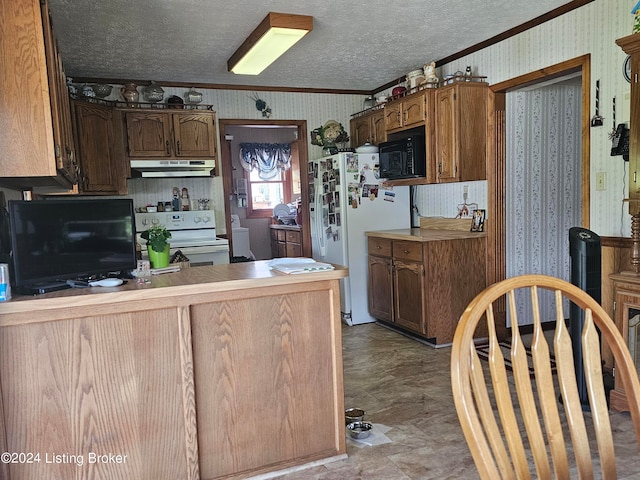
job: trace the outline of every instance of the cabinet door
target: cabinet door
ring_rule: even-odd
[[[391,322],[393,319],[393,287],[392,262],[390,258],[380,257],[370,255],[368,265],[368,306],[369,312],[374,318]]]
[[[371,142],[370,119],[370,115],[365,115],[353,119],[350,121],[351,145],[355,147],[362,145],[367,142]]]
[[[173,143],[171,133],[171,115],[166,113],[127,112],[125,116],[127,132],[129,155],[131,157],[171,157],[173,154]]]
[[[211,113],[174,113],[173,118],[174,140],[175,140],[174,151],[177,157],[193,158],[194,157],[215,157],[216,149],[214,115]]]
[[[436,128],[436,157],[437,161],[436,178],[437,182],[450,182],[458,180],[457,164],[458,126],[457,115],[455,101],[455,86],[451,86],[438,89],[436,96],[435,116]]]
[[[371,131],[371,141],[374,145],[378,145],[383,142],[387,140],[385,125],[385,117],[384,110],[380,109],[382,110],[378,110],[371,115],[370,127]]]
[[[425,120],[426,106],[426,94],[421,94],[419,95],[406,97],[402,104],[402,110],[403,120],[402,118],[403,127],[407,128],[424,124]]]
[[[398,260],[394,260],[394,289],[395,311],[395,322],[399,325],[422,335],[426,335],[425,302],[425,284],[424,265],[421,263],[405,262]]]
[[[392,131],[397,129],[402,128],[402,105],[401,101],[396,101],[387,103],[384,108],[384,122],[386,131]]]
[[[113,108],[85,102],[74,102],[74,106],[76,125],[76,132],[78,147],[78,159],[80,163],[81,179],[79,186],[81,193],[103,193],[113,194],[124,193],[126,182],[126,172],[121,166],[121,159],[117,157],[114,146],[114,127]]]
[[[302,255],[302,251],[301,244],[297,243],[292,243],[288,242],[286,243],[285,252],[285,257],[301,257]]]

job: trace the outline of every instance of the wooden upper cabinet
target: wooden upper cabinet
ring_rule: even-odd
[[[387,133],[415,127],[425,125],[431,105],[431,101],[433,94],[433,90],[424,90],[389,102],[384,106],[385,128]]]
[[[453,88],[443,88],[437,92],[436,99],[435,113],[436,131],[436,160],[437,164],[436,173],[437,182],[457,181],[457,167],[455,146],[458,142],[458,123],[456,119],[456,110],[454,100],[455,93]]]
[[[351,119],[350,128],[351,144],[354,148],[362,145],[368,142],[372,142],[372,137],[370,115],[367,114]]]
[[[11,39],[0,43],[0,85],[0,152],[0,183],[18,189],[41,187],[70,188],[75,179],[75,150],[71,126],[69,101],[62,64],[52,30],[46,1],[34,0],[3,0],[0,4],[0,30],[4,39]]]
[[[355,148],[368,142],[374,145],[378,145],[382,142],[386,141],[385,118],[385,114],[384,109],[377,109],[357,117],[351,119],[350,124],[351,146]]]
[[[92,103],[73,101],[78,162],[80,166],[79,193],[88,194],[123,194],[127,193],[126,181],[128,174],[121,150],[117,148],[118,143],[115,136],[120,129],[116,129],[113,108]]]
[[[214,115],[211,113],[173,113],[173,126],[175,141],[174,151],[176,156],[189,158],[196,157],[216,157],[216,149]]]
[[[436,182],[445,182],[486,180],[487,139],[490,133],[488,124],[489,90],[487,84],[476,82],[461,82],[442,87],[436,90],[435,99],[435,142]]]
[[[129,157],[134,158],[212,158],[216,157],[215,112],[172,112],[168,111],[146,112],[137,112],[127,111],[125,116],[127,133]]]
[[[171,128],[171,116],[163,112],[127,112],[125,116],[128,142],[128,152],[130,157],[151,157],[155,158],[166,157],[171,157],[173,152]]]
[[[371,125],[372,139],[371,144],[378,145],[387,140],[385,125],[385,121],[384,110],[376,110],[371,116]]]

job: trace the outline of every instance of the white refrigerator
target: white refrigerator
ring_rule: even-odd
[[[366,231],[410,228],[411,224],[410,187],[383,187],[380,183],[378,154],[339,153],[332,156],[310,161],[308,170],[310,197],[310,215],[313,256],[315,260],[348,266],[350,276],[340,281],[342,320],[349,325],[376,322],[369,314],[367,297],[368,273],[367,242]]]

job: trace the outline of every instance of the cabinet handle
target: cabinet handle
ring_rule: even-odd
[[[180,141],[177,141],[177,154],[180,155],[181,153],[181,148]]]
[[[380,245],[376,245],[376,249],[381,249],[382,247]]]
[[[166,142],[166,152],[169,156],[170,152],[170,144],[168,140]]]
[[[403,253],[407,254],[411,252],[410,251],[405,249],[404,251],[403,249]]]

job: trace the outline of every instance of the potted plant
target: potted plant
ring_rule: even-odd
[[[159,225],[155,225],[146,230],[141,233],[141,237],[147,241],[147,247],[150,261],[153,268],[162,268],[169,265],[169,244],[167,240],[171,237],[171,233],[163,226]]]

